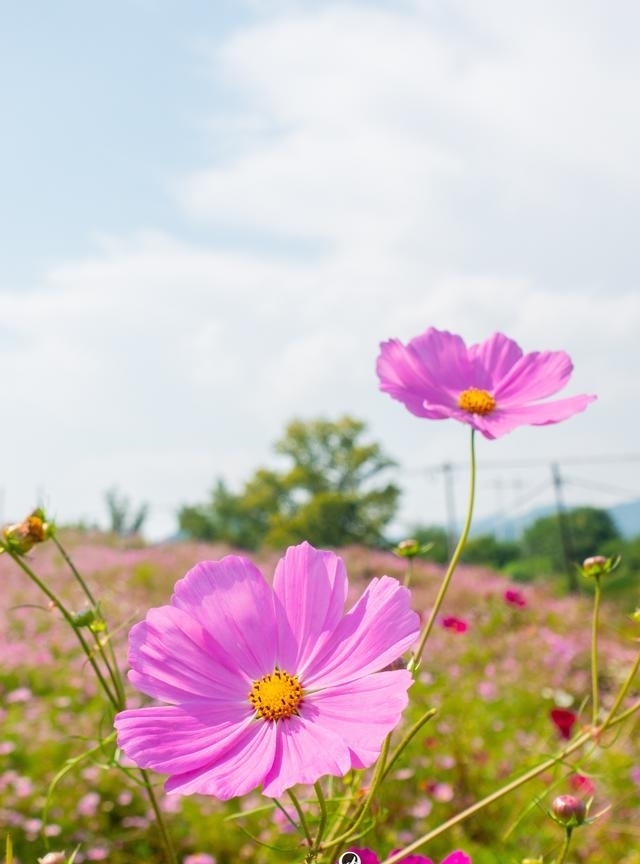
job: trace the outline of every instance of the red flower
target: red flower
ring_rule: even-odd
[[[550,717],[557,729],[561,737],[566,740],[570,740],[573,729],[577,720],[577,715],[571,710],[560,708],[555,708],[550,711]]]
[[[441,619],[441,625],[446,629],[451,630],[457,633],[463,633],[468,630],[468,626],[467,622],[454,616],[449,616]]]

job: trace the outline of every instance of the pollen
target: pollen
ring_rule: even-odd
[[[248,697],[258,716],[270,721],[277,721],[291,716],[298,713],[297,709],[303,698],[304,692],[297,676],[276,668],[274,672],[263,676],[254,682]]]
[[[472,414],[487,415],[491,413],[496,407],[496,400],[485,390],[474,388],[469,388],[461,393],[458,399],[458,404],[460,408]]]

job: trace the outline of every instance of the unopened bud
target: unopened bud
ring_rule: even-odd
[[[604,575],[608,575],[616,569],[620,563],[621,559],[619,555],[608,558],[604,556],[599,555],[589,557],[584,560],[580,569],[583,575],[588,578],[598,578]]]
[[[551,807],[551,814],[555,821],[568,828],[572,828],[580,825],[584,823],[587,815],[587,805],[580,799],[571,795],[560,795],[553,800]]]
[[[434,543],[420,544],[419,541],[413,538],[409,538],[401,541],[393,550],[398,557],[409,558],[414,558],[427,552],[433,547]]]
[[[43,510],[39,508],[34,511],[22,522],[5,526],[2,530],[2,545],[10,551],[19,555],[23,555],[30,551],[34,545],[44,542],[51,537],[55,529],[54,524],[47,521]]]

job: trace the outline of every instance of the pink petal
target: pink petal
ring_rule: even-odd
[[[183,795],[198,794],[210,795],[223,800],[244,795],[261,785],[270,771],[276,754],[277,724],[253,720],[234,740],[221,757],[208,766],[172,776],[165,785],[167,792],[175,792]]]
[[[231,708],[225,705],[215,706],[202,702],[190,705],[188,710],[181,706],[150,706],[122,711],[115,718],[114,725],[118,732],[118,745],[137,765],[168,774],[183,774],[189,771],[201,771],[222,758],[234,747],[237,740],[243,740],[252,725],[256,725],[248,705],[241,710]]]
[[[415,415],[435,419],[440,419],[432,416],[431,407],[426,408],[425,403],[440,405],[444,402],[453,406],[455,400],[453,392],[460,392],[460,382],[456,381],[452,392],[448,392],[439,377],[439,369],[423,359],[420,355],[423,349],[416,350],[414,343],[418,340],[414,340],[406,347],[397,340],[391,340],[380,345],[381,351],[377,363],[377,371],[380,381],[380,389],[403,403]],[[429,330],[424,336],[428,338]]]
[[[187,613],[174,607],[166,606],[149,610],[145,620],[132,628],[129,639],[129,662],[132,668],[129,678],[137,688],[148,695],[170,702],[182,702],[204,697],[214,700],[238,701],[246,698],[251,686],[251,679],[236,668],[233,659],[224,652],[211,634]]]
[[[330,730],[339,739],[345,742],[351,751],[352,767],[359,768],[368,767],[373,764],[379,755],[384,738],[397,724],[408,701],[407,691],[412,682],[412,675],[405,669],[374,674],[360,680],[312,693],[303,700],[300,715],[326,730]]]
[[[289,548],[278,564],[275,572],[273,589],[277,599],[276,604],[278,624],[278,661],[281,668],[291,672],[303,670],[306,656],[312,653],[329,638],[343,615],[348,586],[346,570],[342,559],[331,552],[316,550],[306,542]]]
[[[397,659],[415,643],[419,630],[419,617],[410,607],[410,592],[394,579],[384,576],[370,582],[362,596],[338,624],[330,641],[314,656],[309,656],[309,664],[302,677],[303,687],[313,689],[335,686],[380,670]]]
[[[503,410],[499,409],[491,414],[484,417],[474,417],[473,426],[488,438],[498,438],[523,425],[547,425],[557,423],[585,410],[588,405],[598,397],[589,395],[580,395],[561,400],[539,403],[534,405],[510,407]]]
[[[177,706],[150,707],[121,712],[116,718],[119,746],[138,765],[171,775],[165,785],[167,791],[185,795],[198,793],[212,795],[224,800],[245,794],[261,785],[265,776],[271,768],[276,751],[275,736],[275,725],[255,720],[251,715],[229,721],[224,719],[231,713],[228,707],[213,708],[201,704],[197,710],[186,711]]]
[[[469,350],[469,357],[474,369],[478,376],[468,385],[492,391],[495,384],[505,377],[522,356],[523,352],[516,342],[510,339],[501,333],[495,333],[492,337],[481,343],[472,346]],[[484,370],[484,374],[479,372],[479,367]]]
[[[193,617],[214,636],[216,641],[234,659],[235,665],[243,670],[254,680],[272,671],[276,662],[276,625],[272,590],[258,569],[247,559],[230,554],[219,561],[205,561],[197,565],[176,583],[171,603]]]
[[[573,369],[570,357],[563,350],[553,352],[533,352],[522,357],[501,380],[496,378],[494,396],[502,409],[512,405],[521,405],[551,396],[566,386]]]
[[[341,738],[325,728],[314,719],[309,720],[302,716],[292,716],[285,721],[275,724],[277,731],[276,755],[272,767],[264,781],[263,794],[272,797],[279,797],[283,791],[297,784],[312,784],[325,775],[344,776],[352,766],[350,755],[346,744]]]

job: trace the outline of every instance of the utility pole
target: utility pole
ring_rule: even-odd
[[[551,463],[552,480],[555,492],[556,506],[556,510],[560,539],[567,578],[568,591],[571,593],[577,593],[578,589],[578,585],[576,573],[573,560],[573,546],[571,538],[570,526],[568,522],[562,494],[562,479],[559,467],[557,463]]]

